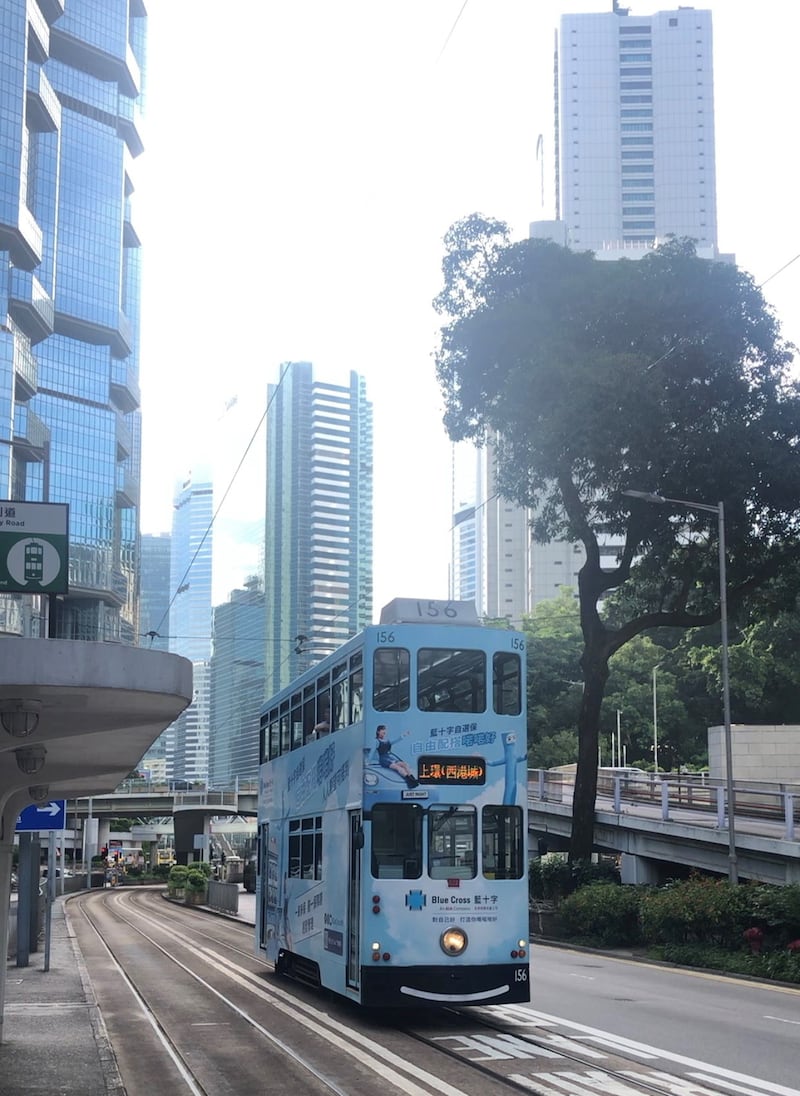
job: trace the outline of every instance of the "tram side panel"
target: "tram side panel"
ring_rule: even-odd
[[[363,725],[349,728],[280,757],[262,768],[259,817],[262,847],[267,844],[268,854],[262,865],[258,904],[259,946],[279,969],[297,968],[298,961],[313,965],[323,986],[345,993],[348,952],[348,861],[350,810],[360,811],[361,798]]]

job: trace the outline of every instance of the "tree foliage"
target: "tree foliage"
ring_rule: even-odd
[[[653,506],[622,494],[631,489],[714,506],[723,500],[726,514],[728,599],[730,609],[800,559],[799,465],[800,395],[789,374],[793,348],[782,341],[778,323],[751,277],[731,264],[698,259],[691,241],[671,240],[640,260],[607,262],[536,239],[511,243],[506,225],[474,215],[452,226],[445,238],[444,287],[434,303],[443,318],[435,365],[445,401],[445,422],[450,436],[497,447],[499,493],[534,512],[533,532],[538,540],[581,540],[587,555],[579,576],[583,692],[578,719],[578,765],[573,812],[572,860],[587,858],[592,850],[598,736],[610,658],[633,638],[650,629],[706,626],[720,618],[716,515],[681,505]],[[624,618],[604,619],[600,606],[608,593],[631,581],[637,584]],[[618,537],[622,545],[616,568],[603,570],[598,539],[601,531]]]

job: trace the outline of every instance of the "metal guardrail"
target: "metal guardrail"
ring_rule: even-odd
[[[716,823],[722,828],[727,817],[726,789],[723,781],[710,780],[707,774],[690,774],[621,772],[598,774],[598,795],[611,798],[614,813],[622,813],[624,804],[659,805],[662,820],[670,821],[672,811],[685,810],[716,815]],[[737,819],[752,819],[782,823],[784,840],[794,841],[800,824],[800,784],[792,782],[773,784],[766,782],[733,782],[734,814]],[[530,800],[556,803],[571,802],[574,789],[575,773],[554,770],[528,770],[528,791]]]
[[[211,908],[223,912],[237,914],[238,910],[239,888],[238,884],[234,883],[221,882],[216,880],[210,879],[208,883],[207,904]]]

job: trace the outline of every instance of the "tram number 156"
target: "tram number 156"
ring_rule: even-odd
[[[520,982],[528,982],[528,969],[529,968],[525,967],[515,969],[514,974],[514,981],[519,983]]]

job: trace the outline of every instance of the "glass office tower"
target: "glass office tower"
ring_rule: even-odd
[[[2,0],[0,7],[0,375],[0,498],[69,503],[70,531],[69,595],[53,604],[48,632],[58,638],[138,642],[136,592],[140,447],[138,327],[140,275],[139,242],[133,221],[134,159],[142,150],[139,116],[146,19],[142,0]],[[5,629],[25,634],[22,612],[15,618],[8,594],[2,616]]]
[[[269,386],[267,425],[267,493],[265,539],[266,656],[266,691],[268,695],[363,628],[372,618],[372,404],[367,400],[365,380],[353,371],[346,386],[315,380],[311,362],[283,363],[280,384]]]

